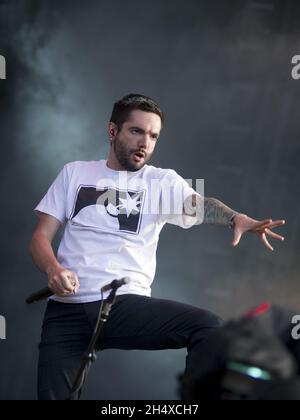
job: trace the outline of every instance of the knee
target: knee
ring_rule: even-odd
[[[211,336],[215,334],[220,329],[224,326],[224,322],[222,318],[211,312],[206,312],[204,317],[199,318],[190,335],[189,336],[188,344],[187,347],[189,352],[192,349],[197,347],[198,345],[202,346],[205,341]]]
[[[205,339],[206,338],[224,326],[224,322],[222,318],[215,314],[209,311],[202,312],[197,318],[192,331],[190,338],[193,342]]]
[[[216,329],[220,328],[224,326],[224,320],[219,316],[211,312],[207,312],[206,317],[206,328]]]
[[[219,328],[223,327],[225,323],[223,319],[219,316],[215,314],[212,313],[211,315],[212,317],[212,324],[214,327],[215,328]]]

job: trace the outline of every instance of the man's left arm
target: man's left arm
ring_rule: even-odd
[[[272,251],[274,250],[267,238],[269,236],[279,240],[283,241],[284,237],[273,232],[272,229],[285,224],[285,220],[276,220],[268,219],[260,221],[253,219],[244,214],[237,212],[233,210],[217,199],[209,197],[203,197],[199,195],[193,194],[192,197],[188,197],[184,204],[184,214],[199,218],[200,223],[218,225],[230,227],[234,230],[232,245],[237,246],[241,238],[244,233],[254,233],[259,235],[262,242],[268,249]]]

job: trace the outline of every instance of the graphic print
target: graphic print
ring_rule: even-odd
[[[103,206],[108,217],[112,217],[117,219],[119,224],[119,230],[134,233],[138,233],[141,222],[142,212],[145,196],[145,191],[122,190],[110,187],[101,189],[94,186],[80,186],[76,199],[73,213],[70,220],[74,220],[79,213],[84,209],[90,206]]]

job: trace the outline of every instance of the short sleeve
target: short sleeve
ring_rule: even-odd
[[[164,223],[169,223],[186,229],[190,228],[196,224],[198,224],[198,220],[196,216],[190,216],[183,213],[185,200],[195,194],[199,195],[189,184],[186,180],[184,180],[175,170],[169,170],[166,177],[164,177],[161,183],[160,219]]]
[[[54,217],[59,220],[62,224],[65,222],[66,218],[67,189],[68,185],[67,170],[67,165],[65,165],[58,175],[49,188],[47,192],[37,206],[32,210],[39,216],[40,212],[48,214]]]

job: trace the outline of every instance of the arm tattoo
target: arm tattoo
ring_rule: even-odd
[[[184,204],[184,213],[198,218],[198,224],[204,223],[205,224],[209,224],[233,227],[233,217],[239,213],[230,208],[220,201],[214,198],[207,197],[203,197],[197,194],[188,197]]]
[[[232,221],[234,216],[239,213],[230,208],[220,201],[214,198],[206,197],[208,198],[204,198],[204,219],[203,223],[208,224],[220,225],[225,226],[231,226]]]

